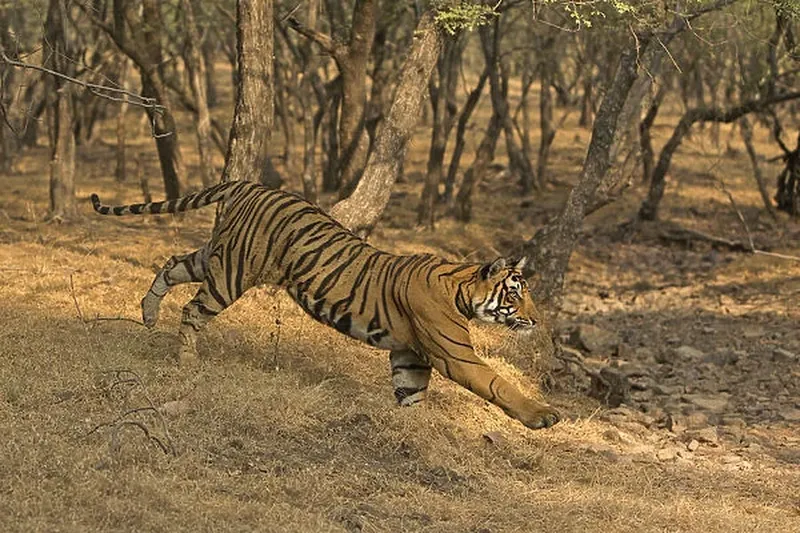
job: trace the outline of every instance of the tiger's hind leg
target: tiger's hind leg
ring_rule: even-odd
[[[144,325],[149,328],[154,327],[158,319],[161,301],[173,286],[184,283],[195,282],[201,282],[205,278],[207,267],[207,249],[205,246],[191,253],[171,257],[158,272],[147,293],[141,301],[142,314]]]
[[[410,350],[390,352],[390,360],[392,372],[392,383],[397,401],[400,406],[409,406],[421,402],[425,398],[432,368],[430,364],[415,352]]]
[[[181,344],[179,352],[179,361],[183,363],[195,361],[198,356],[196,344],[197,333],[212,319],[232,303],[226,300],[213,289],[213,281],[207,278],[192,300],[185,305],[183,309],[181,324],[179,330],[179,335]]]

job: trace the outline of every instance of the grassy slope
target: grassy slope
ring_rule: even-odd
[[[181,305],[192,296],[191,287],[178,288],[166,299],[160,323],[153,332],[128,321],[91,321],[95,316],[138,318],[138,304],[157,266],[172,254],[199,246],[209,231],[212,213],[196,213],[179,220],[102,220],[90,215],[87,201],[81,207],[86,217],[70,225],[50,226],[38,222],[46,208],[46,149],[36,149],[19,162],[14,175],[2,177],[0,241],[0,431],[4,436],[0,477],[0,522],[7,531],[601,531],[799,531],[800,474],[796,465],[767,454],[740,453],[748,460],[732,464],[725,459],[732,446],[702,448],[687,459],[659,463],[654,452],[675,442],[667,431],[614,427],[599,418],[596,404],[566,393],[552,398],[571,418],[553,430],[532,433],[467,392],[436,376],[430,401],[422,408],[403,410],[393,407],[386,354],[350,341],[308,319],[285,296],[264,288],[252,292],[209,326],[201,341],[202,362],[195,368],[179,368],[173,360]],[[700,311],[720,318],[719,344],[737,341],[741,328],[769,316],[788,337],[800,317],[789,299],[757,299],[767,291],[796,290],[800,269],[794,264],[736,255],[698,280],[679,268],[683,252],[645,244],[593,243],[594,230],[632,214],[639,191],[632,198],[603,211],[589,225],[585,245],[573,262],[564,319],[578,322],[605,316],[607,328],[634,312],[646,317],[641,330],[681,336]],[[401,185],[375,242],[397,251],[432,250],[452,256],[491,255],[491,248],[533,232],[536,222],[557,208],[562,189],[547,192],[533,216],[518,207],[508,180],[487,182],[477,223],[465,229],[445,221],[436,235],[417,233],[411,226],[419,180]],[[759,201],[749,184],[744,156],[719,157],[697,137],[676,159],[674,173],[684,177],[669,187],[665,217],[728,236],[739,230],[721,195],[704,176],[710,169],[725,176],[752,221]],[[148,406],[148,398],[157,406],[181,400],[165,419],[178,457],[164,455],[136,426],[104,427],[128,410]],[[108,178],[111,149],[100,144],[84,153],[78,190],[80,199],[97,190],[114,202],[138,199],[134,184],[117,189]],[[559,133],[554,169],[563,180],[576,168],[587,132],[570,128]],[[507,375],[522,379],[501,357],[524,363],[536,352],[480,331],[480,342]],[[765,422],[749,428],[779,448],[798,446],[796,427]],[[718,303],[726,285],[763,283],[727,306],[737,319],[724,322]],[[141,382],[109,388],[112,370],[136,371]],[[163,441],[160,419],[141,411],[133,416]],[[423,134],[415,145],[407,169],[422,169],[426,142]],[[598,288],[614,288],[610,297],[597,297]],[[482,436],[490,431],[500,435],[493,444]],[[146,170],[157,172],[151,157]]]

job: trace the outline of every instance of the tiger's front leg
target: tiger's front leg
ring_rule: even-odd
[[[440,373],[501,408],[507,414],[529,428],[536,429],[548,428],[559,422],[560,416],[557,410],[546,404],[527,397],[519,391],[516,387],[500,376],[475,354],[469,340],[468,334],[460,335],[456,338],[446,337],[435,334],[436,338],[431,337],[422,340],[423,347],[428,355],[432,364]]]
[[[424,400],[427,392],[432,370],[431,365],[415,352],[410,350],[400,350],[390,352],[390,359],[394,392],[397,401],[400,406],[411,406]]]

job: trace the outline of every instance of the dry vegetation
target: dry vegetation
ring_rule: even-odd
[[[254,290],[211,324],[201,339],[202,362],[196,368],[179,368],[174,359],[180,310],[194,289],[182,286],[166,299],[160,324],[151,332],[138,324],[138,303],[158,266],[170,255],[195,248],[208,236],[214,209],[177,218],[102,219],[90,213],[88,194],[97,191],[107,202],[139,201],[138,185],[112,183],[113,125],[110,120],[99,143],[79,149],[78,197],[84,200],[81,220],[59,226],[41,223],[47,206],[47,148],[31,149],[2,180],[0,203],[0,431],[4,436],[0,482],[0,522],[6,531],[595,531],[800,532],[800,435],[796,422],[781,420],[780,411],[798,407],[798,363],[772,361],[775,348],[800,355],[800,263],[659,240],[659,225],[645,227],[629,242],[615,238],[618,225],[634,215],[643,191],[636,190],[591,218],[571,266],[562,329],[591,322],[622,337],[631,359],[688,344],[708,353],[736,350],[755,370],[742,372],[730,366],[700,377],[676,363],[673,379],[712,380],[733,399],[714,421],[720,437],[689,451],[681,433],[660,427],[652,420],[680,396],[653,403],[650,420],[612,412],[572,388],[574,378],[556,364],[553,401],[569,418],[552,430],[531,432],[468,392],[437,377],[426,406],[400,410],[393,405],[386,354],[351,341],[307,318],[286,296],[268,289]],[[497,176],[484,184],[474,222],[466,227],[444,220],[433,235],[415,230],[412,223],[427,151],[427,131],[421,125],[407,162],[407,182],[400,184],[374,240],[381,247],[402,252],[429,250],[454,258],[486,258],[529,235],[557,209],[567,186],[549,190],[523,207],[512,183]],[[736,216],[714,178],[724,177],[761,245],[788,254],[800,254],[800,227],[784,218],[775,228],[764,215],[739,138],[723,132],[721,149],[700,132],[676,156],[662,218],[726,238],[745,238]],[[479,342],[505,374],[525,382],[517,368],[532,369],[539,350],[481,330]],[[552,174],[568,185],[579,168],[589,133],[569,121],[556,139]],[[161,196],[152,141],[142,135],[131,144],[143,152],[155,197]],[[664,112],[654,133],[661,144],[678,115]],[[196,163],[185,134],[184,153],[190,168]],[[775,154],[761,130],[760,153]]]

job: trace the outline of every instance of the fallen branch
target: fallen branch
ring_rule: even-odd
[[[117,454],[120,449],[120,433],[126,427],[130,426],[139,428],[143,433],[149,442],[154,443],[164,454],[178,456],[164,416],[160,409],[155,405],[139,375],[134,371],[126,369],[120,369],[102,372],[113,376],[113,381],[105,388],[110,391],[117,387],[124,385],[132,385],[137,388],[144,397],[147,405],[127,410],[110,422],[104,422],[97,425],[83,437],[87,437],[106,427],[112,428],[110,447],[112,453]],[[146,413],[154,416],[163,435],[163,439],[151,433],[150,429],[144,422],[129,418],[140,413]]]
[[[731,205],[742,225],[746,233],[749,244],[749,250],[745,250],[756,255],[762,255],[784,259],[800,261],[800,257],[796,256],[770,252],[758,249],[755,246],[750,229],[743,215],[730,191],[727,189],[723,180],[719,178],[716,179],[720,185],[721,189],[727,196]]]
[[[743,243],[712,235],[706,233],[676,225],[671,225],[663,228],[659,233],[659,237],[664,240],[688,243],[692,241],[698,241],[707,242],[714,246],[727,248],[733,251],[739,251],[750,252],[751,250],[749,246]]]

